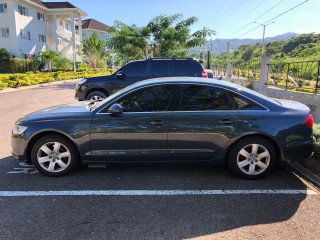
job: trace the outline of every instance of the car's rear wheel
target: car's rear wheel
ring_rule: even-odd
[[[228,162],[230,168],[232,172],[241,177],[248,179],[257,179],[262,177],[268,174],[273,170],[277,160],[276,161],[277,155],[274,146],[268,141],[262,138],[258,137],[250,137],[239,141],[231,148],[229,153]]]
[[[104,92],[100,91],[95,91],[89,94],[88,95],[86,98],[86,100],[88,100],[97,101],[105,99],[107,96]]]
[[[76,166],[78,162],[78,155],[76,150],[73,144],[67,139],[61,136],[55,135],[48,135],[39,139],[35,144],[32,149],[31,154],[31,159],[33,164],[37,170],[48,176],[61,176],[66,174],[72,170]]]

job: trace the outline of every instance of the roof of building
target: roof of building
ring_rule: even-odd
[[[32,2],[48,9],[69,9],[67,8],[73,9],[77,9],[83,12],[83,11],[72,4],[68,2],[44,2],[40,0],[29,0]]]
[[[109,26],[94,19],[87,19],[82,21],[82,29],[89,29],[103,31],[108,31],[106,30],[110,27]]]

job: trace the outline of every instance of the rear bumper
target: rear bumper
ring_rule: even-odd
[[[314,155],[315,149],[315,141],[316,141],[314,137],[313,137],[308,140],[301,142],[290,143],[284,146],[284,159],[290,161],[297,161],[310,158]]]

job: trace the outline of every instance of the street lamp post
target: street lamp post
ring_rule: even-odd
[[[274,21],[266,24],[262,24],[257,22],[253,22],[257,24],[258,24],[263,27],[263,32],[262,47],[262,56],[264,55],[265,43],[265,30],[266,26],[267,26],[271,24],[276,22]]]

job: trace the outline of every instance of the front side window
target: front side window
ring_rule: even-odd
[[[28,13],[28,8],[26,7],[24,7],[20,5],[18,5],[18,11],[21,15],[25,16],[29,16]]]
[[[30,31],[25,30],[21,30],[20,34],[21,38],[22,39],[31,40],[31,36]]]
[[[9,38],[10,37],[9,34],[9,28],[0,28],[0,37],[5,38]]]
[[[7,13],[7,3],[3,3],[1,4],[0,5],[0,13]]]
[[[224,110],[228,110],[232,109],[225,91],[221,89],[209,86],[199,85],[185,85],[183,87],[181,99],[180,111],[201,111]]]
[[[137,90],[123,97],[116,102],[123,106],[123,112],[152,112],[167,111],[169,106],[170,99],[172,95],[174,88],[172,85],[159,85],[157,86],[153,86]]]
[[[140,61],[142,62],[134,62],[127,64],[123,70],[123,74],[124,73],[126,77],[145,77],[146,75],[146,69],[147,65],[145,61]]]

